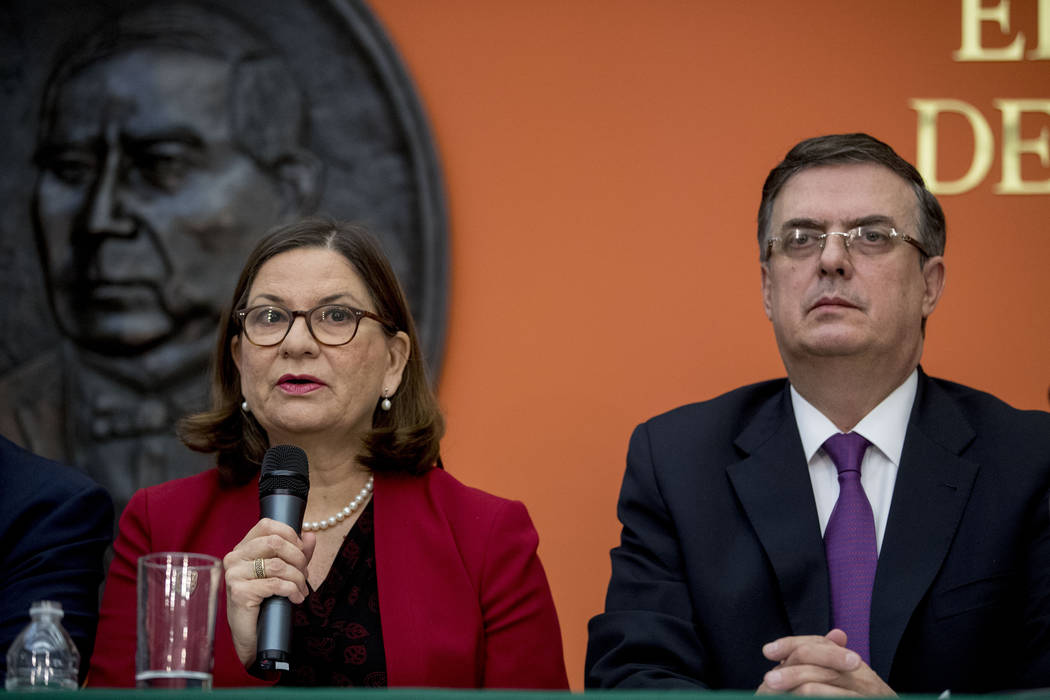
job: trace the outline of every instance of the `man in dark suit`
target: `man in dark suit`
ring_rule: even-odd
[[[6,657],[10,645],[28,623],[30,604],[38,600],[54,600],[62,604],[64,614],[62,624],[74,640],[81,654],[81,678],[85,674],[93,646],[98,618],[98,592],[104,575],[103,556],[113,537],[113,505],[108,493],[80,471],[34,455],[0,435],[0,576],[0,683],[7,676]]]
[[[789,377],[738,389],[713,400],[676,409],[639,426],[631,439],[618,513],[623,526],[621,544],[614,551],[605,612],[591,619],[586,673],[587,687],[694,687],[756,689],[761,693],[890,695],[895,692],[972,692],[1050,686],[1050,413],[1015,410],[988,394],[926,376],[919,366],[926,324],[943,291],[945,225],[942,210],[917,171],[885,144],[862,133],[803,140],[770,174],[763,189],[758,228],[764,305]]]

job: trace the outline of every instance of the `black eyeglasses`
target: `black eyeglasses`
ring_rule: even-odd
[[[289,332],[297,317],[303,317],[311,334],[316,341],[326,346],[338,346],[348,344],[356,335],[361,319],[366,317],[377,321],[389,335],[395,335],[399,330],[394,324],[371,312],[344,305],[326,304],[307,310],[291,310],[275,305],[263,305],[237,310],[235,314],[248,341],[258,346],[268,347],[281,343]]]

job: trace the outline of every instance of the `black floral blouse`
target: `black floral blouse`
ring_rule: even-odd
[[[311,592],[303,603],[293,606],[291,651],[292,671],[282,673],[278,685],[384,687],[388,684],[380,618],[376,569],[373,507],[370,501],[347,535],[326,578],[318,589]]]

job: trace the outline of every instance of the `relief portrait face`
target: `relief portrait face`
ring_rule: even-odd
[[[230,110],[231,67],[224,61],[178,49],[157,47],[127,50],[86,65],[57,86],[50,126],[42,136],[36,157],[39,170],[33,206],[38,238],[55,315],[63,331],[81,346],[112,354],[135,354],[172,339],[191,340],[210,333],[236,280],[237,271],[249,246],[288,212],[279,184],[237,145]]]

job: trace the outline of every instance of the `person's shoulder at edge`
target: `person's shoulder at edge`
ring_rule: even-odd
[[[403,487],[416,488],[422,493],[426,493],[431,503],[444,513],[444,517],[452,524],[473,525],[480,520],[493,521],[519,512],[524,514],[525,521],[531,523],[525,504],[519,500],[505,498],[465,484],[444,469],[434,467],[419,475],[384,474],[381,478],[389,484],[399,484]],[[476,535],[476,532],[466,534]]]
[[[462,552],[470,552],[472,556],[466,556],[474,565],[485,559],[474,559],[492,545],[499,549],[511,548],[535,553],[538,545],[538,535],[524,502],[501,497],[463,483],[442,468],[432,468],[420,475],[383,474],[381,482],[377,477],[377,503],[382,503],[384,487],[395,486],[398,490],[397,502],[403,507],[415,508],[414,503],[421,506],[417,516],[427,513],[444,527],[448,527]],[[500,533],[496,542],[491,539],[494,533]],[[515,537],[506,539],[512,531]]]
[[[493,508],[497,509],[508,503],[513,502],[513,499],[504,498],[475,487],[463,483],[459,479],[442,468],[431,468],[421,475],[427,489],[436,492],[452,495],[483,508]]]
[[[784,392],[787,387],[787,378],[779,378],[742,386],[706,400],[685,404],[656,415],[643,422],[640,426],[654,431],[676,430],[688,426],[691,433],[696,435],[699,431],[712,430],[721,434],[735,426],[742,430],[754,415],[771,399]]]
[[[1022,409],[1014,407],[993,394],[949,380],[926,376],[927,386],[919,400],[924,402],[934,400],[939,396],[950,399],[979,438],[984,449],[1012,449],[1017,457],[1029,451],[1037,458],[1047,456],[1047,446],[1050,442],[1050,412],[1036,409]],[[1050,457],[1045,460],[1050,464]]]
[[[1024,420],[1041,421],[1050,420],[1050,412],[1037,409],[1024,409],[1016,408],[997,396],[983,390],[945,379],[927,375],[923,375],[930,383],[953,399],[966,410],[978,410],[986,413],[999,414],[1015,419],[1020,418]]]
[[[32,492],[32,504],[56,503],[81,492],[97,492],[99,497],[110,503],[109,496],[101,486],[80,469],[36,454],[0,435],[0,462],[4,466],[5,494],[11,496]],[[31,505],[27,501],[24,506]]]
[[[170,535],[183,531],[183,526],[196,526],[214,510],[218,501],[233,505],[236,510],[242,510],[248,502],[254,509],[258,503],[256,477],[241,486],[225,484],[217,468],[211,468],[196,474],[140,488],[133,494],[119,520],[118,544],[129,533],[128,528],[138,531],[144,529],[151,530],[162,525],[162,531]]]
[[[8,644],[28,620],[29,605],[33,600],[50,599],[62,602],[64,612],[63,623],[81,650],[81,674],[86,673],[95,637],[98,586],[104,578],[104,553],[113,538],[113,505],[109,494],[88,476],[74,467],[39,456],[0,436],[0,468],[5,486],[0,492],[0,530],[8,543],[3,556],[5,576],[0,586],[5,602],[0,607],[0,638],[4,655]],[[0,662],[0,679],[4,674],[7,665]]]
[[[219,494],[223,492],[231,492],[246,488],[257,489],[257,476],[243,484],[232,485],[225,483],[217,468],[213,467],[192,475],[162,482],[139,489],[134,495],[132,500],[140,499],[146,496],[151,501],[175,499],[182,498],[186,493],[201,494]]]

